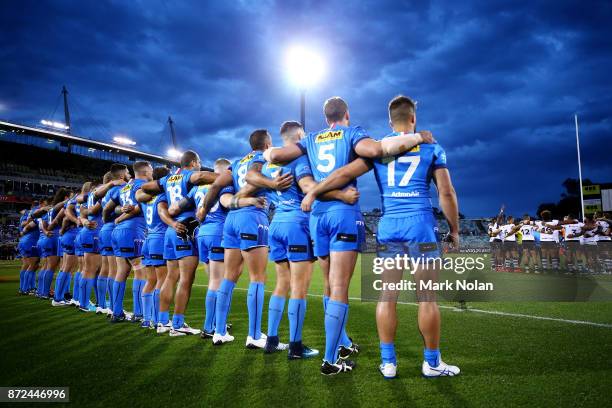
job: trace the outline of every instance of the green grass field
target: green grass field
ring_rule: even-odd
[[[218,348],[198,337],[171,338],[128,324],[110,325],[105,317],[80,313],[73,308],[52,308],[49,303],[32,297],[17,296],[19,263],[3,261],[0,265],[0,313],[3,332],[0,341],[1,357],[0,386],[69,386],[71,405],[80,407],[201,406],[212,404],[219,406],[377,406],[381,407],[404,406],[610,406],[612,385],[612,303],[481,303],[467,305],[474,310],[457,311],[448,303],[442,310],[443,327],[441,348],[444,360],[462,368],[462,376],[429,380],[421,378],[422,342],[416,326],[417,307],[407,304],[398,305],[401,320],[396,346],[398,352],[399,378],[385,381],[378,373],[379,353],[374,316],[375,304],[351,301],[348,332],[362,348],[355,371],[347,375],[324,377],[319,374],[320,360],[287,361],[285,354],[268,355],[244,348],[247,327],[246,294],[247,278],[243,276],[234,295],[230,317],[236,342]],[[320,350],[324,348],[322,293],[322,280],[317,270],[312,283],[304,332],[305,343]],[[200,327],[204,315],[205,273],[199,269],[186,320],[193,326]],[[351,288],[351,296],[359,297],[360,285],[357,272]],[[284,317],[280,335],[286,342],[288,323]],[[273,288],[274,275],[270,272],[267,287]],[[559,320],[541,320],[532,316],[548,317]],[[129,310],[131,296],[126,293]]]

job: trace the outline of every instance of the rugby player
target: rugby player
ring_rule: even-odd
[[[74,241],[75,253],[77,257],[77,270],[74,281],[73,290],[73,297],[77,300],[73,303],[77,308],[78,311],[81,307],[86,308],[90,307],[88,298],[87,300],[82,298],[83,293],[81,288],[83,279],[84,257],[84,250],[82,246],[82,235],[85,228],[82,223],[81,211],[83,210],[89,194],[93,186],[93,182],[85,182],[80,193],[76,198],[74,210],[75,217],[78,219],[76,237]]]
[[[550,272],[558,273],[559,269],[559,231],[555,229],[559,224],[559,220],[552,219],[551,211],[547,210],[543,210],[540,214],[541,220],[536,221],[536,227],[540,234],[541,254],[541,258],[542,268],[545,273]]]
[[[141,210],[144,215],[147,229],[147,233],[142,252],[143,254],[143,264],[145,268],[146,283],[142,290],[143,320],[140,327],[154,329],[157,327],[159,301],[160,290],[167,274],[166,263],[163,257],[164,249],[164,239],[167,228],[167,224],[162,221],[159,214],[159,207],[162,202],[167,206],[167,201],[166,194],[162,193],[156,196],[149,196],[140,189],[136,193],[136,198],[140,204]],[[168,175],[169,169],[165,167],[156,167],[153,172],[153,180],[159,180]]]
[[[74,256],[74,249],[72,246],[72,255],[66,254],[63,242],[65,232],[68,227],[68,221],[66,217],[66,208],[75,195],[74,192],[68,191],[68,198],[51,223],[58,226],[57,230],[58,240],[58,255],[61,259],[60,270],[56,278],[54,296],[51,304],[55,307],[67,306],[70,305],[68,297],[68,289],[70,288],[71,274],[74,273],[74,267],[76,264],[76,260]],[[70,261],[67,259],[71,257]]]
[[[314,243],[314,255],[318,257],[327,283],[324,296],[326,344],[325,353],[321,371],[325,376],[351,371],[355,363],[347,358],[352,354],[358,352],[358,348],[346,334],[345,328],[348,316],[348,287],[356,264],[357,256],[365,236],[364,225],[358,203],[348,204],[338,200],[322,201],[316,200],[309,219],[309,227]],[[350,125],[350,118],[348,106],[345,101],[338,97],[332,97],[325,102],[323,110],[329,128],[310,134],[299,143],[287,145],[281,148],[268,149],[264,154],[266,160],[274,164],[289,162],[306,153],[316,182],[321,182],[335,170],[340,168],[354,160],[357,155],[367,158],[373,158],[390,156],[404,152],[424,141],[433,141],[429,131],[418,134],[402,134],[379,141],[370,138],[363,128]]]
[[[101,259],[101,266],[97,284],[98,288],[98,299],[103,303],[98,305],[95,313],[102,313],[112,317],[113,297],[113,288],[117,267],[117,262],[115,258],[112,243],[112,233],[115,227],[115,221],[119,214],[115,211],[110,214],[107,220],[102,220],[103,224],[99,232],[99,243]],[[117,194],[120,190],[129,180],[131,176],[126,165],[114,163],[107,174],[110,174],[109,179],[104,185],[97,188],[94,193],[96,198],[100,200],[100,206],[102,211],[108,203],[112,196]],[[108,292],[109,298],[108,304],[106,298]],[[115,208],[120,211],[120,206]]]
[[[584,223],[580,222],[571,214],[565,216],[559,227],[563,229],[564,242],[566,246],[565,257],[566,255],[565,263],[568,270],[565,274],[570,274],[584,271],[586,262],[584,258],[584,252],[581,245],[580,237]]]
[[[198,262],[197,244],[193,237],[193,231],[196,223],[194,210],[190,210],[182,213],[172,220],[170,226],[166,231],[164,241],[164,258],[167,262],[168,272],[160,293],[160,308],[157,332],[161,334],[170,331],[171,337],[200,334],[199,330],[191,328],[184,320],[184,315],[189,299]],[[192,151],[186,151],[182,156],[180,161],[181,167],[175,174],[170,174],[158,180],[147,183],[142,186],[143,192],[154,196],[165,192],[169,205],[177,203],[187,196],[192,187],[196,185],[213,183],[217,176],[214,172],[200,171],[201,163],[198,154]],[[172,318],[172,326],[169,328],[169,306],[176,283],[178,282],[174,302],[174,314]]]
[[[79,309],[83,312],[96,312],[101,302],[98,298],[97,287],[97,274],[101,265],[101,261],[99,245],[99,233],[102,223],[100,199],[96,197],[95,191],[98,186],[97,183],[92,183],[92,188],[81,208],[80,214],[80,220],[83,228],[80,234],[80,242],[83,252],[83,265],[80,284],[81,298]],[[95,305],[90,304],[91,291],[94,290],[96,299]]]
[[[433,212],[429,191],[430,182],[434,181],[438,190],[440,206],[449,224],[448,238],[454,247],[459,248],[459,221],[457,200],[447,167],[445,151],[437,144],[422,144],[413,149],[390,157],[370,160],[358,159],[335,171],[308,193],[304,201],[304,207],[308,208],[314,199],[323,192],[345,186],[361,175],[373,168],[383,203],[383,214],[379,222],[377,238],[379,244],[386,247],[380,254],[387,257],[408,253],[412,258],[440,258],[440,251],[436,235],[437,225]],[[461,372],[458,367],[446,364],[441,359],[439,348],[440,330],[440,315],[434,294],[417,292],[419,304],[418,323],[424,342],[424,359],[421,369],[425,377],[456,376]],[[396,305],[398,292],[378,302],[376,316],[382,361],[379,369],[384,378],[394,378],[398,369],[394,344],[397,324]],[[409,98],[401,95],[391,100],[389,107],[390,125],[393,132],[385,138],[414,133],[416,125],[415,103]],[[415,280],[431,279],[435,276],[426,267],[416,270]]]
[[[43,277],[45,273],[46,257],[43,257],[42,251],[43,245],[46,239],[43,228],[43,218],[46,216],[48,209],[47,205],[49,200],[45,198],[40,201],[40,205],[38,209],[32,212],[30,216],[39,232],[38,237],[39,235],[36,245],[38,249],[39,257],[39,261],[38,265],[40,269],[34,278],[34,284],[33,288],[35,289],[34,293],[36,297],[40,298],[42,297],[43,283]]]
[[[260,332],[264,298],[264,288],[266,277],[266,267],[268,259],[268,233],[269,223],[267,215],[267,209],[252,205],[241,207],[240,198],[237,194],[230,203],[230,210],[224,224],[222,245],[224,249],[224,258],[225,268],[224,277],[218,289],[215,316],[215,330],[212,341],[216,346],[233,341],[235,337],[227,332],[227,318],[235,285],[242,273],[243,263],[246,263],[250,281],[247,296],[247,306],[249,318],[249,329],[245,346],[251,349],[265,347],[267,336]],[[258,129],[251,133],[248,140],[252,150],[247,155],[233,162],[229,169],[221,174],[210,187],[205,195],[201,216],[206,217],[213,207],[223,188],[230,186],[239,194],[242,189],[253,192],[255,187],[247,183],[247,174],[251,181],[256,180],[266,183],[269,179],[260,173],[265,162],[262,152],[272,145],[270,135],[266,129]],[[269,187],[278,190],[290,188],[292,177],[289,173],[270,180]],[[256,198],[265,196],[265,191],[258,191],[251,194]]]
[[[39,201],[33,201],[31,208],[24,216],[20,224],[21,231],[18,247],[20,255],[23,260],[23,269],[20,273],[20,294],[30,294],[35,286],[35,276],[39,263],[39,251],[37,244],[39,237],[39,231],[32,219],[31,214],[39,208]]]
[[[502,249],[504,253],[504,266],[506,271],[511,272],[520,272],[519,263],[519,256],[516,235],[517,229],[515,229],[514,218],[513,216],[508,216],[505,224],[501,226]]]
[[[111,323],[119,323],[128,319],[135,323],[142,321],[142,314],[141,295],[144,284],[141,260],[143,256],[141,252],[145,237],[145,220],[135,197],[136,191],[144,184],[152,179],[153,168],[149,162],[143,161],[138,161],[133,164],[134,178],[113,193],[103,210],[103,219],[110,222],[111,214],[117,206],[121,207],[122,214],[115,221],[116,225],[112,233],[112,243],[117,265],[117,269],[113,289],[113,314],[111,318]],[[132,268],[134,272],[134,279],[132,284],[133,306],[133,316],[127,315],[123,309],[126,281]]]
[[[598,226],[597,234],[596,237],[601,269],[604,274],[612,274],[612,239],[611,235],[612,231],[612,222],[609,215],[602,214],[599,212],[595,212],[594,217],[595,221]]]

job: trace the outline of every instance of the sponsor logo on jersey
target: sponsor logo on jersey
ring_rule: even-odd
[[[183,176],[182,174],[171,175],[167,180],[167,183],[172,183],[179,182],[182,180]]]
[[[335,140],[338,140],[343,138],[344,132],[343,130],[338,130],[334,131],[329,131],[322,133],[318,134],[315,139],[315,143],[323,143]]]
[[[121,192],[126,192],[131,190],[131,182],[130,184],[126,184],[125,186],[121,188]]]
[[[154,196],[152,196],[151,200],[146,203],[148,204],[153,204],[158,196],[156,195]]]
[[[254,158],[254,153],[250,153],[247,155],[238,162],[241,164],[242,164],[249,161]]]
[[[414,197],[420,197],[420,195],[419,191],[411,191],[409,192],[394,192],[390,195],[393,197],[402,198],[409,197],[407,198]]]

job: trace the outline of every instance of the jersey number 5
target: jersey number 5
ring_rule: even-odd
[[[420,156],[402,156],[388,163],[387,180],[389,187],[395,187],[395,168],[396,162],[401,163],[409,163],[409,165],[401,179],[399,183],[399,187],[407,186],[409,182],[420,162]]]
[[[330,151],[334,149],[334,144],[326,144],[328,145],[323,145],[319,148],[318,155],[318,160],[321,162],[325,162],[326,164],[321,163],[317,164],[317,170],[325,173],[329,172],[333,170],[335,166],[335,157]]]

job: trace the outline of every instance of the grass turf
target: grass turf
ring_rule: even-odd
[[[400,320],[396,344],[399,363],[399,378],[385,381],[378,372],[379,354],[373,303],[351,302],[348,332],[362,347],[355,372],[335,377],[323,377],[318,372],[320,360],[287,361],[285,354],[268,355],[244,348],[247,327],[246,294],[247,278],[243,276],[234,295],[230,317],[236,339],[232,344],[216,347],[198,337],[170,338],[129,324],[111,325],[104,317],[80,313],[73,308],[51,308],[49,303],[30,297],[16,297],[19,263],[3,261],[0,265],[0,323],[4,329],[0,341],[0,349],[3,353],[0,386],[69,386],[71,405],[87,407],[144,406],[202,406],[210,404],[264,406],[489,406],[609,406],[612,386],[612,328],[442,309],[442,351],[444,360],[462,367],[462,376],[429,380],[421,378],[422,344],[416,325],[417,309],[412,305],[398,305]],[[480,303],[474,308],[608,323],[612,323],[612,303]],[[305,343],[323,351],[324,343],[322,299],[313,296],[309,298],[304,334]],[[193,326],[200,327],[202,322],[206,274],[199,268],[186,319]],[[313,295],[322,293],[321,274],[316,269],[311,288]],[[359,296],[359,276],[356,272],[350,296]],[[286,341],[288,324],[285,316],[279,334]],[[267,288],[273,288],[274,275],[270,272]],[[130,308],[131,293],[128,286],[126,307]],[[264,329],[267,316],[264,311]]]

